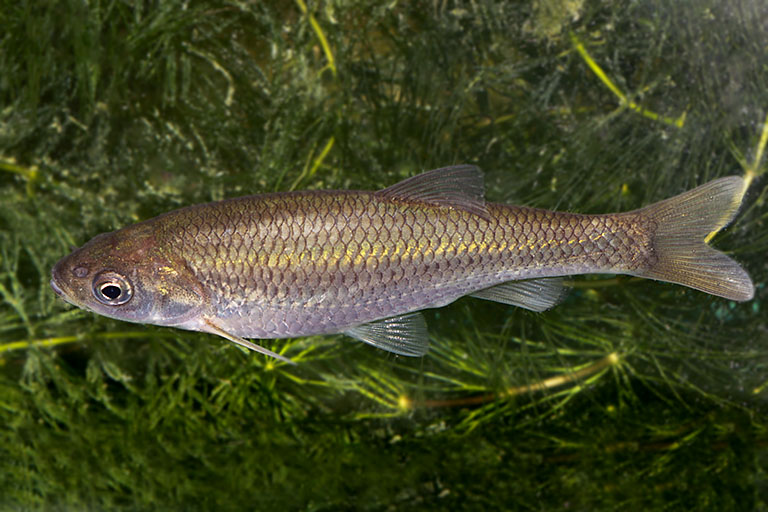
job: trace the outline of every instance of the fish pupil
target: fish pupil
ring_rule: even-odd
[[[115,285],[109,285],[102,287],[101,292],[103,295],[111,300],[117,299],[122,293],[121,288]]]

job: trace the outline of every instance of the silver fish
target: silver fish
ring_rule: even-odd
[[[732,300],[751,300],[754,288],[749,276],[734,260],[706,245],[708,237],[728,224],[739,210],[745,188],[744,179],[734,176],[718,179],[682,194],[635,211],[614,214],[584,215],[485,202],[482,172],[476,166],[462,165],[429,171],[379,191],[308,191],[256,195],[183,208],[117,231],[100,235],[54,265],[51,284],[57,294],[76,306],[116,319],[214,333],[255,351],[288,360],[243,338],[280,338],[320,334],[343,333],[398,355],[421,356],[428,350],[428,332],[420,309],[441,307],[467,295],[541,311],[556,305],[564,295],[561,276],[594,273],[621,273],[680,284]]]

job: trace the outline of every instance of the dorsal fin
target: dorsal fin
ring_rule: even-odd
[[[436,205],[465,210],[484,217],[489,217],[485,206],[483,174],[479,168],[473,165],[458,165],[431,170],[407,179],[380,191],[376,192],[376,196],[397,200],[418,201]]]

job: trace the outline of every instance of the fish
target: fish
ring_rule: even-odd
[[[457,165],[424,172],[381,190],[313,190],[261,194],[184,207],[110,233],[99,234],[54,265],[50,285],[66,302],[95,313],[120,320],[212,333],[254,351],[291,363],[290,359],[248,340],[343,334],[401,356],[423,356],[428,350],[428,330],[421,310],[445,306],[466,295],[541,312],[558,304],[565,297],[564,277],[577,274],[624,274],[682,285],[732,301],[752,300],[755,288],[747,272],[733,259],[708,245],[709,238],[731,222],[739,210],[747,184],[739,175],[719,178],[679,195],[630,212],[590,215],[486,202],[482,170],[473,165]]]

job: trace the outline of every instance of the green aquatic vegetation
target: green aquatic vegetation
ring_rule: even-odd
[[[768,349],[765,310],[768,240],[765,176],[768,115],[765,6],[755,1],[643,2],[605,4],[582,2],[329,2],[201,2],[3,3],[0,42],[0,509],[413,509],[579,509],[760,510],[766,508]],[[736,221],[710,242],[742,263],[756,283],[756,299],[741,305],[672,285],[619,276],[573,276],[566,302],[542,315],[470,298],[427,313],[432,348],[424,359],[397,358],[335,336],[266,341],[268,349],[290,353],[296,367],[241,350],[210,335],[117,322],[74,309],[57,299],[49,287],[50,269],[58,259],[93,236],[181,206],[261,191],[342,188],[378,189],[423,170],[456,163],[476,164],[485,170],[488,200],[588,213],[629,210],[678,193],[719,176],[742,173],[752,181]]]

